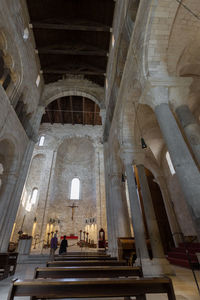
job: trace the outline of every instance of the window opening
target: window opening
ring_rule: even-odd
[[[44,144],[45,138],[46,137],[42,135],[39,140],[39,141],[38,145],[41,146],[45,145]]]
[[[176,173],[173,165],[171,159],[169,152],[167,151],[166,155],[166,159],[171,173],[173,175]]]
[[[71,186],[70,199],[75,200],[79,200],[80,198],[80,180],[77,178],[73,178],[71,184]]]
[[[38,191],[38,189],[34,188],[31,196],[31,201],[30,199],[31,204],[35,204],[36,202]]]

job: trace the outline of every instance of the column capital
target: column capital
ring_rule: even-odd
[[[140,150],[141,149],[136,149],[125,147],[121,147],[119,153],[120,156],[123,161],[125,166],[128,165],[139,164],[143,164],[144,162],[145,157],[145,153]]]
[[[155,78],[151,77],[146,81],[140,101],[140,103],[149,105],[154,111],[155,107],[159,105],[164,103],[168,104],[170,100],[173,104],[177,98],[181,100],[182,98],[186,98],[188,96],[189,88],[193,80],[192,78],[188,77],[166,77],[168,76],[161,78]],[[183,96],[185,95],[185,92],[187,96]]]

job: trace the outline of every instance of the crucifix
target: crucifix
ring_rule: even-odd
[[[77,208],[79,206],[74,205],[74,202],[73,205],[67,207],[73,208],[72,209],[72,214],[71,218],[73,221],[74,213],[74,208]]]

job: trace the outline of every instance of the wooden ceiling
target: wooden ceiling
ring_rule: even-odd
[[[115,4],[114,0],[27,0],[27,4],[30,16],[30,21],[32,25],[38,52],[45,83],[53,82],[63,78],[67,75],[71,74],[78,75],[82,74],[86,78],[104,87],[109,47],[114,9]]]
[[[95,125],[101,125],[101,118],[99,114],[100,110],[98,105],[90,99],[78,96],[66,96],[68,97],[63,97],[55,100],[48,105],[45,109],[45,113],[42,118],[42,123],[51,123],[72,124]]]

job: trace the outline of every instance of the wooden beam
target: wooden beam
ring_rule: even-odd
[[[106,74],[104,70],[93,71],[85,70],[80,70],[82,71],[77,70],[73,70],[65,69],[67,70],[55,69],[43,69],[43,74],[72,74],[76,75],[80,74],[89,75],[95,75],[99,76],[97,75],[105,76]]]
[[[96,121],[96,112],[97,106],[95,102],[94,103],[94,112],[93,125],[95,125]]]
[[[73,111],[73,105],[72,100],[72,96],[70,96],[70,103],[71,115],[71,119],[73,126],[74,124]]]
[[[94,25],[90,24],[86,25],[74,24],[58,24],[48,23],[36,22],[32,22],[34,23],[30,24],[30,27],[33,27],[33,29],[51,29],[58,30],[77,31],[87,31],[106,32],[111,32],[111,27],[102,24],[100,25]]]
[[[83,103],[82,101],[83,105],[82,107],[83,113],[83,125],[85,125],[85,99],[83,96]]]
[[[61,108],[60,97],[58,100],[57,98],[58,112],[60,117],[60,121],[63,125],[64,123],[64,119],[63,112]]]
[[[39,48],[38,50],[39,54],[43,54],[48,55],[48,54],[61,55],[73,55],[90,56],[107,56],[107,51],[103,50],[82,50],[76,49],[72,50],[56,49],[45,49]]]
[[[49,110],[46,110],[48,118],[50,123],[53,124],[53,121],[52,116]]]

